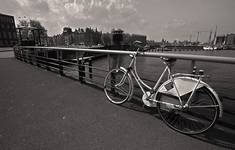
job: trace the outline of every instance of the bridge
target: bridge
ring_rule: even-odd
[[[106,98],[102,90],[102,76],[108,67],[98,67],[102,62],[83,63],[78,51],[87,53],[88,49],[74,49],[31,47],[22,47],[15,50],[15,58],[0,58],[0,65],[1,71],[0,78],[1,82],[0,89],[0,118],[1,122],[0,135],[0,149],[87,149],[176,149],[184,147],[186,149],[214,149],[235,148],[235,126],[234,101],[231,99],[224,100],[225,112],[224,116],[218,122],[215,127],[205,134],[194,136],[187,136],[176,132],[168,128],[160,119],[154,110],[142,107],[142,104],[138,100],[138,89],[135,99],[122,106],[117,106],[107,102]],[[195,61],[205,61],[234,64],[234,59],[219,57],[200,57],[188,55],[182,59],[190,60],[195,66]],[[66,50],[75,51],[77,59],[77,63],[66,61],[63,56]],[[157,54],[145,53],[144,55],[154,57],[166,56],[181,59],[184,55]],[[129,54],[133,52],[112,51],[113,54]],[[227,92],[232,95],[233,90]],[[105,62],[108,62],[105,58]],[[98,52],[98,50],[93,51]]]

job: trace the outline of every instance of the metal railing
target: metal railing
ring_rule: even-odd
[[[92,49],[76,48],[54,47],[25,46],[19,46],[14,48],[15,57],[20,60],[24,61],[37,66],[45,68],[45,69],[57,72],[63,76],[67,76],[80,81],[84,83],[90,83],[102,88],[103,88],[103,83],[105,76],[110,69],[114,66],[113,63],[111,55],[127,55],[134,54],[136,51],[111,50],[101,49]],[[164,57],[190,61],[188,70],[186,67],[187,72],[192,73],[197,61],[217,63],[230,64],[235,64],[235,58],[231,57],[206,56],[200,55],[178,54],[174,54],[161,52],[140,52],[138,56],[143,57],[157,57],[155,58]],[[97,63],[96,59],[100,57],[105,57],[105,65],[96,65]],[[152,79],[146,78],[142,78],[146,81],[151,83],[156,82]],[[146,73],[150,70],[145,70]]]
[[[101,49],[93,49],[75,48],[53,47],[26,46],[20,46],[14,48],[15,57],[26,62],[39,66],[43,66],[48,70],[57,70],[61,75],[65,75],[65,72],[69,72],[74,71],[73,76],[77,77],[81,82],[85,82],[85,79],[89,81],[95,76],[104,78],[104,76],[110,69],[110,54],[127,55],[134,54],[135,51],[111,50]],[[190,66],[188,72],[192,72],[195,65],[196,61],[200,61],[218,63],[231,64],[235,64],[235,58],[231,57],[206,56],[199,55],[179,54],[174,54],[159,52],[140,52],[138,56],[145,57],[157,57],[155,58],[164,57],[191,61]],[[107,65],[106,69],[102,68],[105,66],[99,67],[93,67],[93,60],[101,56],[96,54],[107,55]],[[71,52],[72,58],[65,58],[64,54]],[[93,70],[105,72],[101,75],[97,73]],[[89,53],[88,56],[84,55],[85,53]],[[97,56],[93,56],[94,52]],[[97,81],[92,80],[93,83]],[[54,53],[51,56],[50,53]],[[75,74],[77,71],[77,76]],[[85,75],[88,74],[88,77]]]
[[[147,52],[143,52],[139,54],[139,56],[154,57],[165,57],[179,59],[187,60],[202,61],[220,63],[235,64],[235,58],[231,57],[227,57],[209,56],[196,55],[182,54],[173,54],[165,53]],[[72,48],[54,47],[46,47],[28,46],[22,46],[19,48],[36,49],[42,49],[46,51],[50,50],[67,51],[71,51],[90,52],[102,53],[111,54],[133,54],[136,52],[132,51],[115,50],[97,49],[90,49],[76,48]]]

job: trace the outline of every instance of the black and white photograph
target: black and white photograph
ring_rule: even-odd
[[[235,149],[235,21],[235,0],[0,0],[0,150],[174,150],[226,150]]]

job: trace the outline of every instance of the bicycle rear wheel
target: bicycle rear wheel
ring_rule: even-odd
[[[132,80],[129,74],[127,74],[125,75],[126,72],[124,70],[120,69],[112,69],[107,75],[104,82],[104,91],[109,101],[115,104],[121,104],[125,102],[131,98],[132,96],[133,91],[133,87]]]
[[[218,117],[219,111],[219,107],[217,103],[213,94],[205,87],[203,87],[196,90],[189,104],[189,107],[185,108],[176,108],[166,104],[160,103],[164,102],[176,104],[180,105],[179,102],[180,104],[178,97],[175,97],[163,94],[159,94],[158,97],[160,102],[158,103],[158,111],[162,119],[168,126],[177,131],[186,134],[198,134],[202,133],[206,131],[213,126],[215,122]],[[188,99],[191,93],[188,94],[181,97],[183,104],[184,105]]]

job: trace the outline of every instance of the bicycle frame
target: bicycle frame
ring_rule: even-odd
[[[145,83],[144,82],[139,76],[137,72],[136,65],[136,58],[137,52],[135,55],[131,55],[132,60],[131,61],[128,68],[126,69],[122,67],[119,68],[126,70],[127,70],[120,82],[120,85],[123,81],[124,83],[125,78],[129,72],[130,73],[131,73],[139,86],[140,87],[142,92],[144,93],[142,94],[146,94],[146,89],[145,91],[144,87],[148,89],[151,93],[155,93],[157,91],[157,87],[159,87],[160,83],[162,80],[165,74],[168,72],[168,78],[171,78],[171,71],[169,66],[167,64],[161,75],[156,83],[152,89],[149,85],[148,85]]]
[[[136,81],[141,90],[144,95],[147,95],[147,91],[143,88],[147,88],[150,92],[150,94],[152,94],[158,92],[159,88],[159,86],[165,74],[168,73],[168,79],[170,79],[173,84],[174,88],[175,86],[176,93],[180,103],[180,105],[173,105],[175,106],[180,108],[184,108],[188,107],[193,95],[198,87],[201,81],[202,75],[183,74],[179,73],[174,75],[171,74],[170,63],[168,64],[165,62],[163,62],[166,66],[156,83],[153,88],[152,88],[143,81],[139,76],[137,72],[136,65],[136,57],[138,53],[138,50],[135,55],[130,55],[132,59],[127,69],[123,68],[125,67],[120,67],[121,69],[126,70],[126,72],[121,80],[116,86],[120,85],[119,84],[123,84],[128,73],[131,73]],[[195,85],[192,89],[192,92],[189,97],[186,103],[183,105],[181,98],[180,92],[178,90],[173,77],[177,76],[191,76],[196,77],[199,79]],[[151,99],[151,98],[147,100],[150,100],[157,103],[165,103],[171,105],[173,104],[170,103],[162,102],[155,100],[157,99]],[[148,99],[150,96],[149,94]]]

